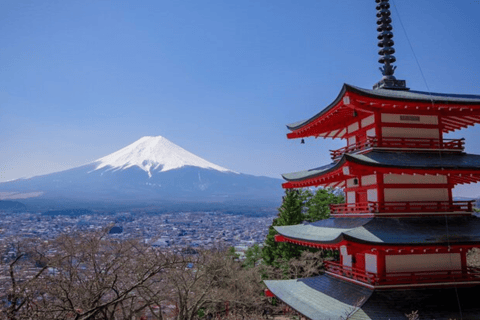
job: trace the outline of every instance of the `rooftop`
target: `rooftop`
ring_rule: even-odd
[[[389,167],[399,169],[411,169],[434,170],[437,174],[439,169],[464,170],[476,171],[480,170],[480,155],[460,153],[404,152],[390,151],[374,151],[364,154],[344,154],[340,160],[327,165],[312,169],[298,172],[282,174],[283,178],[288,181],[300,181],[320,176],[339,169],[348,161],[362,165],[378,167]]]
[[[322,275],[318,277],[294,280],[271,280],[265,282],[270,291],[280,299],[302,314],[313,320],[346,318],[347,314],[351,313],[350,320],[366,320],[370,319],[381,320],[402,320],[406,319],[405,315],[417,310],[421,319],[461,319],[478,319],[480,308],[477,301],[471,298],[480,295],[480,287],[404,290],[373,290],[326,275]],[[458,300],[461,305],[462,309],[460,314]]]
[[[376,244],[409,245],[426,245],[433,244],[438,245],[480,243],[480,218],[473,216],[449,217],[398,218],[331,218],[311,223],[288,226],[278,226],[274,227],[280,234],[288,238],[316,243],[335,244],[347,239],[357,242]]]
[[[472,125],[479,122],[477,111],[474,115],[472,111],[476,110],[480,111],[480,95],[434,93],[410,90],[373,89],[366,89],[344,84],[339,94],[332,103],[311,118],[288,124],[287,128],[293,132],[288,135],[289,138],[297,138],[315,135],[326,137],[331,136],[342,138],[345,132],[335,131],[344,128],[345,121],[352,118],[352,107],[358,111],[358,115],[371,114],[375,111],[388,112],[393,110],[397,107],[402,107],[403,112],[408,113],[413,110],[416,114],[420,111],[431,113],[435,110],[449,111],[456,112],[448,120],[451,124],[443,129],[447,132],[463,128],[465,124]],[[457,123],[455,117],[462,117],[462,123]],[[450,117],[447,111],[443,117]]]

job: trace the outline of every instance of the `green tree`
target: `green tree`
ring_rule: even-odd
[[[229,247],[226,252],[227,257],[233,260],[235,260],[239,259],[240,255],[235,251],[235,247],[231,246],[233,247]]]
[[[344,203],[344,198],[343,194],[335,194],[332,189],[319,188],[308,200],[306,204],[306,210],[304,215],[307,222],[312,222],[325,219],[330,217],[330,204],[337,204]]]
[[[314,193],[308,189],[293,190],[287,189],[283,198],[283,202],[279,210],[278,218],[274,219],[272,225],[269,229],[262,252],[262,256],[264,260],[265,264],[276,267],[282,267],[287,268],[286,264],[289,260],[299,258],[303,251],[317,251],[312,249],[282,242],[275,242],[275,236],[279,233],[273,228],[276,226],[285,226],[299,224],[305,221],[312,222],[328,218],[330,214],[329,204],[344,203],[344,198],[342,194],[335,194],[332,189],[327,189],[319,188]]]
[[[245,252],[245,259],[243,265],[248,268],[252,268],[256,266],[256,265],[262,258],[262,250],[258,244],[254,244],[254,245],[248,248]]]
[[[309,191],[301,190],[296,190],[286,189],[282,204],[279,210],[278,218],[274,219],[272,225],[269,229],[262,252],[262,256],[266,264],[278,267],[280,266],[280,261],[286,261],[300,256],[302,251],[300,247],[289,243],[275,242],[275,237],[278,233],[274,228],[274,226],[285,226],[298,224],[304,221],[304,206],[309,195]]]

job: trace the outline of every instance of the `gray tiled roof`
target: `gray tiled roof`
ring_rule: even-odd
[[[386,152],[374,151],[366,154],[351,154],[346,155],[348,160],[364,164],[385,167],[414,168],[438,168],[461,169],[480,169],[480,155],[460,153],[447,153],[427,152],[423,153],[415,152]]]
[[[293,123],[287,125],[287,128],[293,131],[313,121],[321,116],[338,104],[346,92],[353,92],[365,96],[375,98],[402,101],[432,102],[439,104],[446,104],[453,105],[457,104],[468,105],[476,105],[480,104],[480,95],[451,94],[433,93],[410,90],[400,90],[378,89],[374,90],[370,89],[365,89],[354,86],[348,84],[344,84],[337,98],[328,106],[311,118]]]
[[[438,169],[442,168],[447,169],[480,170],[480,155],[460,153],[448,153],[426,152],[423,153],[413,152],[373,151],[365,154],[344,154],[339,162],[313,169],[298,172],[283,174],[283,178],[288,181],[298,181],[319,176],[339,168],[347,161],[353,162],[366,165],[380,167],[390,167],[414,169]]]
[[[308,176],[317,176],[326,173],[331,169],[334,168],[339,167],[339,163],[332,163],[327,165],[316,168],[298,172],[283,174],[284,179],[291,181],[300,180],[301,180]]]
[[[468,288],[444,288],[428,289],[406,290],[388,290],[384,291],[376,290],[363,305],[361,309],[369,318],[377,320],[406,320],[405,314],[409,314],[413,311],[417,311],[421,319],[431,319],[442,320],[453,319],[476,320],[480,319],[480,305],[477,299],[471,297],[478,297],[480,293],[480,286]],[[365,318],[357,318],[355,314],[350,320],[360,320]]]
[[[327,275],[311,278],[294,280],[264,281],[268,288],[280,299],[299,312],[311,319],[320,320],[345,318],[347,313],[352,312],[350,320],[406,320],[405,315],[417,310],[421,319],[435,319],[439,320],[454,319],[480,319],[480,306],[476,297],[480,296],[480,287],[462,288],[423,289],[409,290],[371,290],[364,287],[337,279]],[[364,298],[361,304],[356,303]],[[356,310],[355,306],[361,308]],[[460,313],[459,303],[461,307]]]
[[[369,289],[343,281],[327,275],[323,275],[317,277],[304,279],[292,280],[270,280],[264,281],[269,290],[281,300],[308,318],[321,320],[345,318],[348,313],[355,312],[357,305],[357,301],[365,300],[369,298],[373,291]],[[357,310],[360,315],[365,315],[361,310]],[[372,319],[367,316],[362,319]]]
[[[475,216],[464,216],[460,217],[387,218],[373,218],[369,219],[349,218],[332,218],[319,221],[313,223],[288,226],[278,226],[274,227],[280,234],[290,238],[318,243],[337,243],[345,239],[360,242],[400,245],[417,244],[447,244],[476,243],[480,242],[480,219]]]
[[[386,99],[407,101],[430,102],[445,104],[480,104],[480,95],[459,94],[439,93],[434,93],[411,90],[400,90],[378,89],[365,89],[346,84],[348,90],[363,95],[382,99]]]

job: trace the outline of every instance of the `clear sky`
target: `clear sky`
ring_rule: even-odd
[[[282,173],[312,168],[330,162],[328,149],[343,147],[344,141],[307,139],[304,146],[297,140],[287,140],[285,124],[311,117],[335,99],[344,83],[369,88],[381,78],[378,61],[375,0],[301,0],[263,0],[101,1],[17,1],[0,1],[0,182],[63,170],[88,163],[117,150],[146,135],[161,135],[191,152],[221,166],[244,173],[277,177]],[[458,0],[395,0],[397,11],[392,7],[397,63],[396,78],[407,80],[409,88],[424,91],[428,90],[399,20],[398,12],[431,92],[480,94],[480,1]],[[480,154],[480,125],[451,135],[467,139],[467,152]],[[461,191],[470,196],[480,196],[480,186]]]

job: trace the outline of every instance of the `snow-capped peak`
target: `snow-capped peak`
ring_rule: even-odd
[[[208,169],[212,169],[224,172],[234,172],[209,162],[193,154],[178,146],[161,136],[151,137],[153,136],[145,136],[133,143],[111,154],[101,158],[93,162],[96,166],[95,171],[106,167],[110,170],[121,170],[136,166],[147,172],[150,177],[152,170],[162,172],[179,168],[186,166],[193,166]]]

